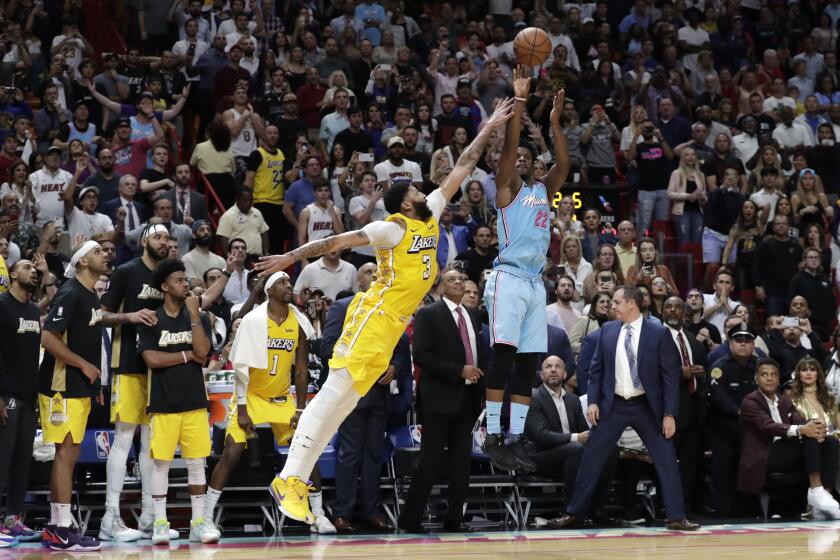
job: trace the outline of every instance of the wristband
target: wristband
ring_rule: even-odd
[[[195,327],[200,326],[200,323],[196,322],[191,322],[191,327]]]
[[[303,412],[304,410],[305,409],[297,408],[296,411],[299,412]]]
[[[526,100],[526,98],[522,97],[515,96],[517,97],[513,98],[517,101],[525,102]]]
[[[186,355],[184,351],[181,351],[182,357],[184,361],[184,364],[187,364],[188,362]]]

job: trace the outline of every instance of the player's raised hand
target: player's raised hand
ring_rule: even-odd
[[[513,81],[514,93],[517,98],[526,99],[530,91],[531,76],[529,70],[525,67],[518,64],[513,74]]]
[[[565,102],[565,90],[561,88],[557,92],[555,96],[552,110],[550,114],[550,122],[553,124],[559,125]]]
[[[259,277],[263,278],[272,274],[275,272],[282,271],[294,264],[295,260],[292,256],[288,254],[263,256],[255,263],[254,267],[259,273]]]

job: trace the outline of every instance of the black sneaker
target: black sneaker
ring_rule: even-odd
[[[523,471],[528,472],[536,472],[537,467],[533,460],[528,455],[524,444],[525,440],[523,436],[519,436],[505,446],[517,463],[517,467]]]
[[[482,451],[490,458],[494,466],[499,469],[505,471],[511,471],[515,470],[519,467],[519,463],[508,448],[505,447],[504,440],[504,436],[500,434],[487,434],[487,435],[481,447]]]

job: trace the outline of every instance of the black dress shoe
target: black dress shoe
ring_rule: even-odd
[[[701,524],[690,522],[687,518],[676,520],[670,520],[666,521],[666,529],[674,531],[694,531],[699,530]]]
[[[474,531],[472,527],[461,521],[456,523],[444,523],[443,528],[445,532],[458,533],[470,533]]]
[[[377,532],[392,532],[396,529],[390,522],[385,520],[383,517],[375,516],[367,519],[367,524],[370,529]]]
[[[425,534],[429,531],[423,527],[421,523],[407,520],[399,519],[398,522],[398,527],[403,531],[407,533],[418,534]]]
[[[334,517],[333,524],[336,528],[338,534],[351,534],[355,533],[355,528],[352,524],[349,518],[341,517]]]
[[[504,437],[500,434],[488,434],[485,439],[481,447],[482,451],[488,456],[496,468],[505,471],[511,471],[515,470],[519,467],[519,463],[508,448],[504,445]]]
[[[612,516],[602,510],[598,510],[591,515],[591,518],[595,525],[610,527],[623,527],[629,525],[624,520]]]
[[[516,461],[520,470],[527,472],[536,472],[537,467],[533,460],[529,457],[525,448],[525,440],[523,436],[519,436],[516,440],[510,443],[505,446]]]
[[[549,520],[547,526],[551,529],[563,529],[572,527],[579,524],[581,521],[576,516],[566,514],[556,518]]]

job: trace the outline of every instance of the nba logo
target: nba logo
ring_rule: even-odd
[[[97,458],[107,459],[109,455],[110,451],[110,442],[109,435],[108,431],[96,431],[95,436]]]

